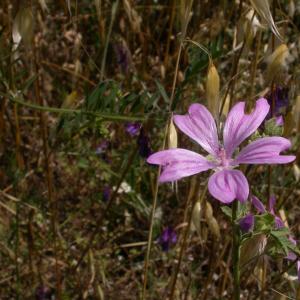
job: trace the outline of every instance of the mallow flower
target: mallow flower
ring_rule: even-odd
[[[230,203],[236,199],[242,202],[247,200],[249,193],[249,187],[247,179],[241,171],[236,169],[240,164],[282,164],[292,162],[296,157],[292,155],[280,155],[280,152],[289,148],[291,144],[289,140],[285,138],[276,136],[260,138],[252,142],[239,151],[239,145],[244,141],[258,129],[270,110],[270,106],[265,98],[260,98],[256,103],[254,110],[249,114],[245,114],[245,102],[238,102],[229,112],[223,128],[223,142],[219,140],[217,127],[213,117],[206,107],[200,104],[193,104],[189,107],[188,114],[184,115],[175,115],[173,118],[174,122],[178,128],[201,146],[205,150],[210,154],[206,157],[193,151],[179,148],[165,150],[157,152],[148,157],[147,162],[151,164],[162,165],[162,172],[159,179],[160,182],[172,182],[188,176],[212,169],[214,172],[210,177],[208,183],[208,188],[211,195],[223,203]]]

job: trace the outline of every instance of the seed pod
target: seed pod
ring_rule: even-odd
[[[192,215],[192,223],[195,229],[200,236],[201,233],[201,229],[200,225],[201,219],[201,206],[200,202],[197,202],[194,207]]]
[[[282,40],[282,38],[274,22],[271,12],[270,7],[269,0],[250,0],[253,7],[258,14],[268,25],[276,37],[280,40]]]
[[[173,148],[177,148],[178,143],[177,132],[172,119],[171,119],[169,124],[168,135],[168,147],[169,149]]]
[[[293,18],[295,14],[296,8],[294,0],[290,0],[289,2],[288,9],[288,14],[290,18]]]
[[[295,163],[293,166],[293,170],[294,176],[296,180],[296,182],[298,182],[300,178],[300,170],[299,166]]]
[[[21,8],[18,12],[14,20],[12,33],[13,41],[15,45],[15,48],[17,48],[22,39],[27,46],[31,44],[33,36],[34,30],[34,19],[30,8]]]
[[[46,0],[39,0],[40,5],[43,11],[46,12],[48,11],[48,8]]]
[[[220,239],[220,228],[217,221],[213,215],[213,212],[211,204],[208,202],[206,202],[205,214],[205,218],[209,229],[214,237],[218,240]]]
[[[267,76],[267,82],[270,83],[279,79],[282,72],[287,65],[286,63],[289,54],[288,49],[286,44],[281,44],[281,45],[277,47],[273,53],[271,54],[267,60],[268,61]]]
[[[219,97],[220,83],[220,79],[217,70],[212,62],[209,65],[207,76],[206,87],[206,95],[207,99],[208,107],[210,111],[216,119],[218,118],[219,110],[219,105],[220,101]]]

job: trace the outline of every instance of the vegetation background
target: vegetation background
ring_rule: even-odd
[[[157,185],[157,168],[147,164],[145,159],[150,153],[161,149],[168,139],[168,128],[171,112],[185,114],[190,103],[199,102],[213,108],[222,106],[221,122],[231,104],[244,99],[250,106],[261,95],[286,101],[280,112],[284,117],[284,135],[293,141],[293,152],[299,156],[300,100],[299,38],[300,18],[300,2],[296,0],[272,0],[270,8],[276,27],[270,30],[270,18],[253,11],[253,1],[243,0],[155,0],[0,0],[0,268],[0,299],[168,299],[232,299],[231,249],[231,225],[219,202],[203,192],[207,174],[201,174],[174,184]],[[271,193],[276,195],[277,209],[289,224],[295,238],[299,238],[299,157],[294,165],[270,167],[260,166],[247,170],[252,189],[266,202]],[[242,273],[242,299],[300,299],[300,285],[287,274],[286,260],[262,255],[260,260],[248,252],[251,261]],[[207,75],[213,63],[218,73],[210,83],[217,102],[209,102]],[[182,147],[200,150],[180,133],[178,144]],[[275,52],[282,43],[289,54]],[[202,202],[194,209],[193,203],[201,198]],[[281,40],[273,33],[278,28]]]

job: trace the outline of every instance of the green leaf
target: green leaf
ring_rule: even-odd
[[[155,80],[155,82],[157,86],[160,93],[160,94],[166,103],[169,103],[169,98],[164,88],[159,82],[160,81]]]
[[[283,228],[279,230],[272,230],[270,234],[273,238],[277,246],[283,251],[285,255],[288,255],[289,251],[291,250],[298,253],[299,252],[296,246],[292,242],[289,238],[290,234],[289,230],[287,228]]]
[[[270,231],[274,228],[275,222],[275,218],[272,214],[268,213],[264,213],[266,214],[256,215],[255,218],[255,231],[259,232],[263,232]]]
[[[232,209],[228,206],[222,206],[221,209],[224,214],[231,219],[232,217]]]

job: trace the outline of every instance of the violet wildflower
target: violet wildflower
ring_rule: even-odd
[[[129,50],[125,42],[126,41],[121,40],[121,41],[114,44],[113,48],[116,55],[117,61],[117,63],[123,73],[128,73],[130,65],[131,65],[131,55]]]
[[[289,104],[288,93],[288,88],[279,86],[276,86],[274,91],[269,93],[266,97],[267,100],[270,106],[273,107],[273,100],[274,102],[274,112],[273,110],[271,115],[271,109],[267,116],[267,120],[268,119],[272,118],[272,116],[278,116],[282,114],[285,111]]]
[[[97,145],[95,152],[98,155],[107,163],[110,163],[110,159],[109,158],[107,155],[106,150],[107,150],[109,146],[109,142],[106,140],[103,141]]]
[[[100,155],[104,153],[105,153],[105,152],[109,146],[109,142],[105,140],[103,141],[96,146],[96,154]]]
[[[139,137],[138,137],[137,141],[139,148],[139,153],[142,157],[147,158],[151,155],[152,152],[150,146],[150,141],[143,128],[140,131]]]
[[[134,123],[130,122],[125,125],[125,128],[126,132],[130,134],[130,136],[134,137],[134,136],[138,135],[139,131],[140,131],[141,125],[140,123]]]
[[[254,226],[254,215],[252,214],[247,214],[247,215],[240,219],[239,221],[239,225],[241,229],[242,232],[246,233],[252,230]]]
[[[296,156],[280,155],[280,152],[289,148],[291,144],[289,140],[282,137],[266,137],[257,139],[249,144],[236,154],[240,144],[256,131],[263,121],[270,110],[270,106],[265,98],[257,100],[255,109],[249,114],[245,114],[245,102],[239,102],[231,109],[229,113],[223,129],[223,145],[218,139],[218,133],[216,124],[213,117],[206,107],[200,104],[192,104],[189,108],[188,114],[184,115],[175,115],[173,119],[178,128],[204,148],[210,154],[206,157],[195,152],[180,148],[164,150],[153,154],[147,159],[148,163],[153,164],[161,165],[163,169],[159,179],[160,182],[170,182],[208,170],[214,170],[214,174],[210,176],[208,183],[208,188],[211,195],[223,203],[230,203],[236,199],[242,202],[247,200],[249,193],[249,187],[247,179],[241,171],[234,169],[241,164],[282,164],[292,162]]]
[[[176,244],[177,240],[177,235],[175,231],[172,227],[168,227],[164,229],[161,235],[158,240],[158,242],[161,246],[163,251],[168,252],[171,246]]]
[[[106,203],[109,199],[111,194],[111,188],[109,186],[105,186],[103,189],[103,199]]]
[[[53,294],[50,288],[49,288],[45,286],[39,286],[36,290],[35,295],[35,299],[38,300],[48,300],[52,299]]]

